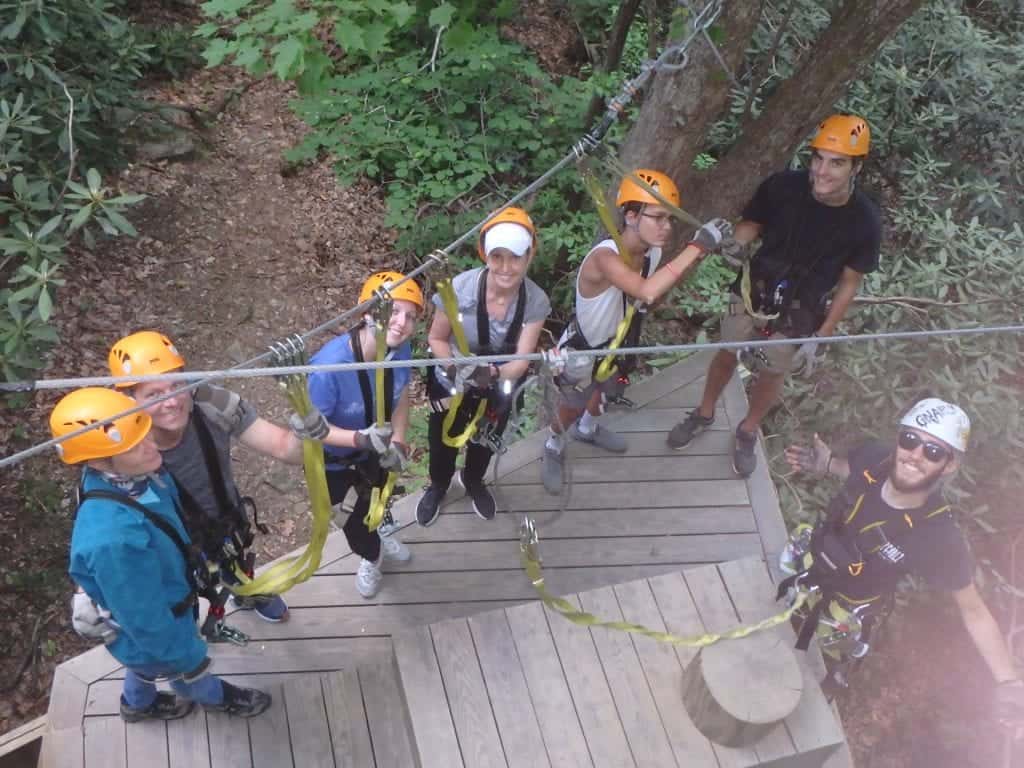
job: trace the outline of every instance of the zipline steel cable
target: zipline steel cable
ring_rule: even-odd
[[[419,359],[251,368],[237,367],[223,370],[170,373],[131,377],[100,377],[46,380],[35,382],[36,389],[65,389],[86,386],[103,386],[121,382],[168,381],[188,382],[198,376],[202,378],[167,394],[161,400],[186,391],[206,381],[236,378],[253,378],[322,372],[344,372],[385,368],[419,368],[435,366],[500,363],[522,360],[546,363],[550,358],[545,351],[525,354],[506,354],[459,357]],[[1003,333],[1023,333],[1024,325],[1003,325],[914,331],[898,331],[824,337],[793,338],[730,342],[711,342],[625,347],[616,350],[618,355],[656,355],[713,350],[734,350],[785,345],[798,345],[809,342],[825,345],[875,341],[921,339]],[[97,426],[151,406],[156,401],[150,401],[75,432],[47,441],[0,459],[0,469],[12,465]],[[568,357],[602,357],[608,354],[606,349],[565,351]],[[0,384],[0,391],[11,391],[11,384]]]
[[[600,144],[607,132],[623,113],[624,109],[641,92],[655,72],[661,69],[681,69],[687,65],[686,50],[693,40],[710,28],[721,12],[721,0],[710,0],[693,19],[690,34],[681,42],[666,48],[656,60],[645,62],[637,76],[623,84],[618,94],[609,102],[601,122],[572,146],[569,152],[536,180],[516,194],[490,215],[495,215],[537,191],[554,176],[570,164],[580,159]],[[0,459],[0,468],[12,465],[53,445],[78,436],[95,428],[211,382],[214,376],[198,380],[188,380],[185,385],[148,402],[62,436],[60,440],[55,439]],[[425,261],[392,286],[396,287],[423,274],[434,266],[446,263],[450,254],[477,234],[490,217],[489,215],[444,248],[430,253]],[[296,337],[304,342],[369,310],[379,301],[379,297],[374,297],[323,323]],[[0,383],[0,391],[28,392],[43,388],[34,381]],[[239,363],[230,370],[248,369],[270,358],[274,352],[268,351]],[[678,5],[689,10],[689,6],[683,0],[679,0]],[[679,64],[670,62],[680,56]],[[713,41],[707,36],[707,42],[714,47]]]

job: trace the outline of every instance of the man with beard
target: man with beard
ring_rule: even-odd
[[[796,583],[821,590],[805,621],[797,646],[805,648],[817,626],[836,618],[833,607],[859,615],[865,629],[849,648],[857,657],[866,653],[870,624],[905,575],[923,578],[931,586],[952,594],[970,637],[996,680],[997,716],[1004,722],[1019,722],[1024,710],[1024,687],[998,625],[973,582],[974,565],[965,539],[941,493],[942,483],[956,471],[965,455],[970,429],[970,419],[960,407],[933,397],[917,402],[902,418],[894,445],[873,441],[860,445],[842,459],[815,435],[813,448],[790,446],[784,456],[795,471],[839,476],[845,484],[808,536],[797,529],[782,555],[782,570],[794,575],[782,582],[780,595]]]

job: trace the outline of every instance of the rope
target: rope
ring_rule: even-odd
[[[389,368],[441,366],[489,363],[503,363],[519,360],[538,362],[547,359],[544,352],[402,360],[388,360],[381,362],[345,363],[283,366],[259,368],[244,368],[125,377],[90,377],[34,381],[36,389],[65,389],[89,386],[105,386],[121,382],[164,381],[187,381],[199,375],[202,382],[224,379],[241,379],[318,372],[340,372]],[[798,345],[809,342],[824,345],[874,341],[919,339],[1024,332],[1024,325],[1004,325],[913,331],[900,331],[824,337],[807,337],[729,342],[712,342],[626,347],[616,350],[621,355],[656,356],[673,353],[689,353],[701,351],[735,350],[783,345]],[[153,402],[147,402],[64,436],[53,438],[0,459],[0,468],[10,466],[89,430],[150,406]],[[568,356],[601,357],[607,355],[607,349],[567,350]],[[0,391],[17,391],[16,384],[0,384]],[[185,392],[198,384],[194,383],[173,392]]]

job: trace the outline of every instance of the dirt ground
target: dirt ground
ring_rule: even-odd
[[[380,189],[368,183],[341,189],[328,162],[282,175],[281,152],[301,135],[302,125],[288,112],[289,87],[268,79],[251,83],[232,70],[200,71],[184,82],[160,87],[153,99],[202,107],[217,103],[234,88],[247,87],[209,130],[195,135],[200,151],[188,162],[137,163],[126,170],[117,182],[127,191],[147,193],[148,200],[131,213],[141,237],[110,242],[72,253],[58,319],[62,339],[47,376],[105,374],[107,348],[121,335],[144,328],[160,328],[173,337],[193,369],[221,368],[244,360],[289,333],[312,327],[354,305],[362,278],[378,268],[396,267],[392,232],[382,226],[383,203]],[[840,707],[859,768],[990,768],[1001,763],[1001,735],[988,719],[989,676],[955,615],[931,602],[915,601],[898,616]],[[67,608],[70,586],[64,572],[71,521],[70,497],[75,475],[48,453],[0,476],[0,527],[6,535],[0,590],[0,733],[45,712],[53,666],[89,647],[71,631]],[[239,450],[234,469],[243,491],[254,496],[273,535],[256,540],[261,559],[283,554],[308,540],[308,517],[301,472]],[[0,451],[5,455],[44,437],[47,414],[57,397],[40,394],[24,407],[0,416]],[[272,419],[285,414],[285,401],[270,379],[243,381],[235,388]]]

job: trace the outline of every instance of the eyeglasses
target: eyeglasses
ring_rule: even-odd
[[[923,446],[923,452],[925,459],[932,463],[939,463],[952,457],[951,451],[944,446],[931,442],[925,441],[915,432],[908,430],[901,430],[899,434],[897,443],[900,448],[909,452],[916,450],[919,446]]]
[[[641,216],[651,219],[656,226],[672,225],[673,218],[671,214],[655,214],[641,213]]]

